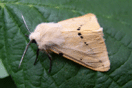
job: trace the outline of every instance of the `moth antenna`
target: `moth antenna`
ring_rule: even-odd
[[[19,65],[19,69],[20,67],[24,57],[29,45],[32,43],[32,39],[27,45],[21,58],[20,64]]]
[[[25,20],[23,15],[21,13],[22,17],[22,18],[26,27],[29,32],[30,34],[31,32],[28,27]]]

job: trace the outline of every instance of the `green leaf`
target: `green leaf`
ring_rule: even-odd
[[[9,75],[6,70],[3,64],[1,58],[0,60],[0,80],[1,78],[5,78],[5,77],[9,76]]]
[[[2,61],[7,70],[12,77],[14,81],[18,88],[76,88],[107,88],[107,87],[111,88],[116,87],[114,88],[119,88],[121,87],[126,88],[132,86],[132,46],[132,25],[131,27],[132,19],[132,10],[131,12],[132,4],[132,0],[113,0],[115,1],[109,0],[2,0],[0,3],[0,58],[2,58]],[[52,62],[52,68],[51,73],[48,73],[49,65],[49,59],[45,53],[41,53],[39,56],[39,60],[35,66],[33,64],[35,60],[36,54],[36,45],[31,45],[28,50],[25,56],[22,64],[19,70],[18,67],[22,55],[26,45],[30,41],[24,34],[29,34],[22,20],[21,13],[24,15],[27,25],[32,32],[38,24],[42,22],[57,22],[66,19],[83,15],[89,13],[94,13],[97,17],[100,24],[103,29],[105,41],[109,55],[109,57],[111,64],[111,69],[107,72],[98,72],[91,70],[58,55],[52,54],[53,59]]]

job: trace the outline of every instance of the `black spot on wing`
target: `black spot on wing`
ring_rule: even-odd
[[[99,60],[100,63],[103,63],[101,62],[103,61]]]
[[[82,40],[83,38],[84,37],[80,35],[82,35],[79,31],[78,35],[79,35]]]
[[[78,31],[78,35],[79,35],[82,40],[83,38],[84,37],[80,35],[83,35],[79,32]],[[80,25],[80,26],[77,30],[79,31],[81,28],[82,25]]]
[[[82,33],[78,33],[79,37],[81,34]]]
[[[85,45],[89,45],[85,42],[84,43]]]
[[[77,30],[79,31],[80,30],[80,26]]]
[[[63,56],[63,53],[59,53],[60,56]]]
[[[82,58],[79,59],[82,60]]]
[[[79,31],[80,30],[82,25],[80,25],[80,26],[77,30]]]
[[[81,39],[83,39],[83,36],[80,36]]]

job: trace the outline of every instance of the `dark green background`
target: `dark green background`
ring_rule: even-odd
[[[10,76],[7,77],[2,79],[0,79],[0,88],[17,88],[14,82]]]
[[[89,88],[101,88],[99,87],[105,88],[109,87],[110,88],[121,88],[119,87],[127,88],[132,86],[132,51],[131,53],[132,47],[132,25],[131,27],[132,19],[132,0],[2,0],[0,3],[0,56],[8,72],[11,76],[15,83],[18,88]],[[24,50],[26,45],[29,41],[25,34],[29,34],[22,20],[21,13],[24,15],[25,19],[30,30],[33,31],[38,24],[42,22],[57,22],[66,19],[74,17],[83,15],[89,13],[94,13],[97,17],[100,24],[103,28],[104,36],[111,64],[111,69],[107,72],[101,73],[103,72],[97,72],[84,67],[73,62],[56,54],[52,54],[53,60],[53,64],[51,73],[48,73],[49,65],[49,60],[46,54],[42,53],[39,55],[39,59],[38,63],[34,66],[33,64],[35,59],[36,53],[36,49],[35,45],[31,45],[28,50],[24,58],[22,65],[20,69],[18,69],[19,62]]]

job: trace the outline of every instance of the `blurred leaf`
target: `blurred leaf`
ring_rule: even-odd
[[[132,86],[132,51],[132,25],[131,27],[132,19],[132,10],[131,12],[132,4],[132,0],[113,0],[115,1],[109,0],[2,0],[0,3],[0,43],[0,58],[2,58],[2,61],[7,70],[12,77],[14,81],[18,88],[59,88],[57,87],[64,88],[101,88],[99,87],[108,88],[106,87],[112,88],[114,87],[119,88],[121,87],[126,88]],[[42,53],[39,55],[39,59],[38,63],[34,66],[33,64],[36,56],[36,49],[34,44],[29,48],[23,61],[22,65],[20,69],[18,69],[19,62],[24,50],[26,45],[29,41],[25,34],[29,34],[22,20],[21,13],[24,15],[27,25],[32,32],[38,24],[42,22],[57,22],[66,19],[74,17],[83,15],[89,13],[93,13],[96,15],[101,26],[104,30],[104,36],[111,63],[111,69],[107,72],[103,72],[105,73],[93,71],[69,60],[58,55],[52,54],[53,59],[52,62],[53,64],[51,73],[48,73],[49,65],[49,60],[46,54]]]

